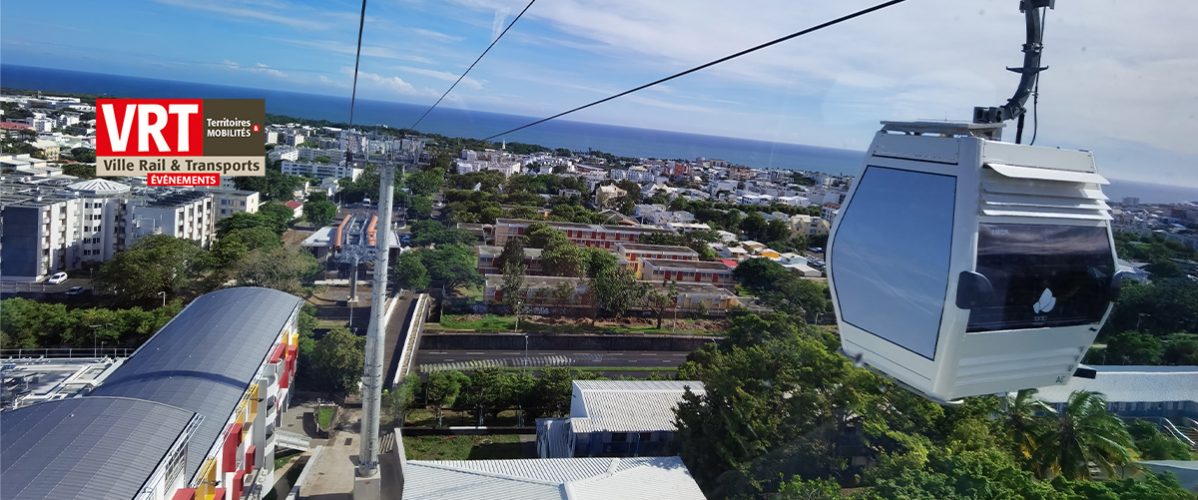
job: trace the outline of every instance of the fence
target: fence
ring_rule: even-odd
[[[54,358],[88,358],[111,357],[117,358],[128,357],[137,349],[122,347],[101,347],[93,348],[67,347],[65,348],[12,348],[0,349],[0,359]]]

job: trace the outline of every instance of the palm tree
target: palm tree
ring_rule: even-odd
[[[1131,463],[1134,458],[1134,443],[1122,420],[1107,410],[1107,402],[1101,393],[1086,391],[1074,391],[1070,396],[1064,409],[1037,438],[1037,446],[1032,457],[1041,477],[1060,475],[1070,479],[1085,479],[1089,477],[1089,464],[1094,464],[1110,477],[1114,477],[1117,468]]]
[[[1000,418],[1003,426],[1003,430],[1007,435],[1016,455],[1025,464],[1031,460],[1037,444],[1037,436],[1043,434],[1047,423],[1043,415],[1053,413],[1052,409],[1045,403],[1036,397],[1038,391],[1034,389],[1021,390],[1013,397],[1009,395],[1005,397],[1003,412]]]

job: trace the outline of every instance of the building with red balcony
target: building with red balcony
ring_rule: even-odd
[[[271,289],[243,287],[219,290],[197,298],[133,354],[92,392],[80,397],[40,403],[0,414],[0,470],[4,484],[0,498],[119,498],[231,500],[245,497],[256,484],[273,484],[274,429],[289,401],[289,387],[295,373],[298,341],[297,321],[302,299]]]
[[[710,284],[721,287],[731,287],[736,283],[733,274],[733,269],[719,261],[683,261],[663,259],[644,259],[642,263],[641,269],[638,277],[643,280],[655,282],[700,283]]]
[[[686,246],[658,245],[631,243],[619,243],[616,248],[616,254],[621,264],[630,269],[636,276],[640,277],[641,262],[647,259],[657,259],[694,262],[699,260],[699,254],[694,250]]]

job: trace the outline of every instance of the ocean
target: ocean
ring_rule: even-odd
[[[836,174],[854,174],[860,169],[863,153],[856,151],[597,124],[565,120],[556,120],[507,136],[508,142],[520,142],[581,151],[592,149],[625,156],[679,159],[710,158],[761,168],[803,169]],[[134,97],[264,98],[268,113],[341,122],[348,121],[349,97],[335,97],[274,90],[214,85],[13,65],[0,65],[0,85],[5,88]],[[419,130],[454,137],[482,138],[534,121],[532,117],[439,107],[421,123]],[[428,106],[360,99],[355,106],[355,123],[370,125],[386,125],[399,128],[410,126]]]
[[[688,159],[702,157],[762,168],[800,169],[837,174],[857,174],[861,167],[864,152],[811,146],[597,124],[566,120],[554,120],[508,136],[506,140],[581,151],[592,149],[625,156]],[[264,98],[268,113],[343,122],[348,121],[348,98],[251,88],[205,84],[13,65],[0,65],[0,85],[5,88],[134,97]],[[419,130],[454,137],[482,138],[533,121],[532,117],[438,107],[421,125]],[[1112,200],[1120,201],[1125,197],[1139,197],[1143,203],[1168,203],[1198,200],[1198,193],[1192,188],[1114,179],[1105,190]],[[355,122],[362,124],[408,127],[427,107],[422,105],[359,99],[355,111]]]

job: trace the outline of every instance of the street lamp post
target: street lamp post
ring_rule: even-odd
[[[161,296],[162,300],[161,304],[164,308],[166,304],[166,293],[165,291],[161,291],[156,294],[160,296]]]
[[[523,334],[525,347],[524,352],[524,356],[523,369],[522,374],[525,375],[527,374],[527,370],[529,363],[529,356],[528,358],[529,350],[529,337],[527,333]]]
[[[93,331],[93,357],[98,357],[97,332],[101,325],[89,325]]]

